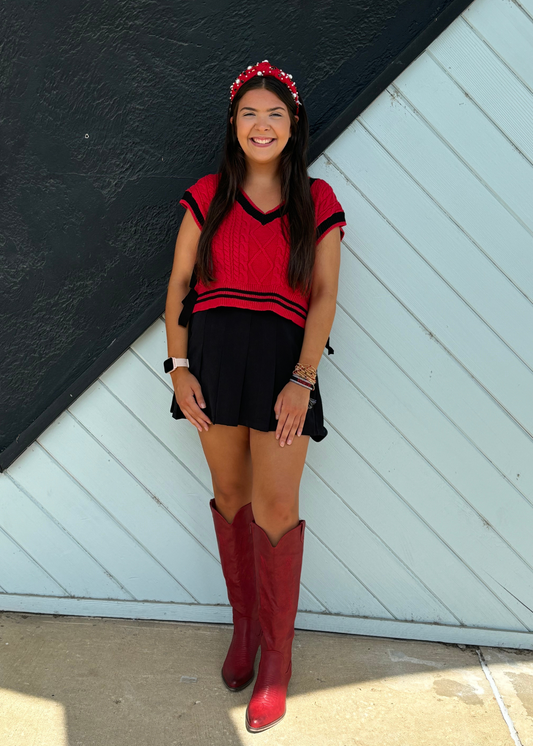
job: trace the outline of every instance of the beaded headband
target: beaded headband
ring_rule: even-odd
[[[299,104],[299,95],[295,84],[292,79],[292,75],[285,73],[280,69],[273,66],[266,60],[252,66],[248,66],[237,78],[230,87],[230,103],[232,102],[235,95],[241,86],[250,79],[255,76],[272,76],[276,78],[287,85],[291,92],[296,104],[296,113],[298,112]]]

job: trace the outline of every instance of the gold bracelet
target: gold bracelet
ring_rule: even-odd
[[[316,381],[317,370],[314,366],[297,363],[294,369],[293,373],[298,375],[314,384]]]
[[[317,369],[313,366],[309,364],[303,364],[299,362],[298,362],[295,367],[305,370],[310,370],[315,372],[316,374]]]

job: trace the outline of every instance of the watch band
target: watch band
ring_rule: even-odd
[[[166,373],[170,373],[178,367],[189,367],[189,360],[185,358],[168,357],[164,362],[164,369]]]

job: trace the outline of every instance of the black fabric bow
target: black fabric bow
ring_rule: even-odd
[[[178,319],[178,324],[182,326],[186,327],[191,317],[194,306],[198,297],[198,293],[195,289],[196,281],[197,283],[195,270],[193,270],[189,285],[190,289],[187,295],[182,302],[183,308]]]

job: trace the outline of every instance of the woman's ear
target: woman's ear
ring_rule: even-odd
[[[299,116],[297,115],[295,115],[294,118],[297,123],[299,120]]]
[[[233,124],[233,116],[231,116],[230,119],[230,123]]]

